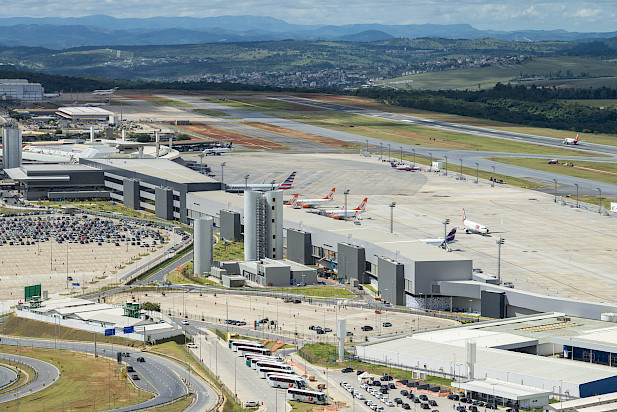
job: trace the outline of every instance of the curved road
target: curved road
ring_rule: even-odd
[[[29,366],[38,373],[35,380],[33,376],[30,381],[25,385],[17,390],[17,388],[0,393],[0,403],[6,402],[27,396],[44,389],[50,386],[57,381],[60,375],[60,371],[53,365],[47,362],[40,360],[13,354],[0,354],[0,358],[23,364]],[[9,370],[6,367],[1,369]],[[16,379],[16,374],[12,372]]]
[[[13,383],[17,378],[17,373],[11,368],[5,365],[0,364],[0,394],[3,387],[4,388]]]
[[[122,359],[134,367],[140,379],[134,382],[138,388],[156,393],[155,397],[147,401],[128,407],[116,409],[113,411],[132,411],[157,406],[174,400],[190,392],[195,393],[195,401],[188,411],[199,412],[209,410],[216,404],[217,394],[204,382],[187,373],[186,369],[177,363],[163,357],[121,346],[115,346],[112,350],[112,345],[104,344],[97,344],[97,355],[109,357],[115,360],[117,351],[129,352],[130,356]],[[2,343],[9,345],[21,345],[53,349],[77,351],[87,353],[94,353],[94,343],[35,340],[9,337],[2,337]],[[137,362],[137,357],[143,357],[146,362]],[[40,376],[46,376],[47,372],[42,368],[43,373],[39,372]],[[191,390],[186,385],[183,380],[190,382]]]

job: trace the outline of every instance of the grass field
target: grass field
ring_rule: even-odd
[[[193,272],[194,263],[192,260],[181,267],[186,268],[186,277],[181,270],[176,269],[171,272],[166,276],[166,280],[172,283],[177,284],[188,284],[205,286],[218,287],[222,287],[222,285],[218,283],[203,277],[195,276],[190,276]]]
[[[19,400],[19,409],[24,411],[61,410],[108,410],[109,393],[111,393],[111,407],[116,408],[135,404],[154,397],[151,393],[136,390],[134,386],[121,377],[120,368],[115,361],[101,357],[97,358],[82,353],[36,348],[30,348],[26,346],[20,348],[20,353],[24,356],[35,358],[51,363],[61,370],[61,375],[57,382],[46,389]],[[17,410],[17,401],[12,401],[0,404],[0,411],[12,411]],[[4,346],[1,352],[10,353],[17,353],[18,348]]]
[[[244,259],[244,242],[240,241],[236,242],[232,242],[228,241],[222,242],[217,242],[217,243],[214,247],[213,254],[213,258],[217,260],[240,260]]]
[[[348,290],[343,288],[333,287],[312,287],[294,287],[284,288],[268,289],[274,291],[291,293],[301,295],[319,297],[328,297],[347,298],[351,298],[355,295]]]
[[[167,405],[162,406],[145,410],[145,412],[174,412],[183,411],[187,408],[193,403],[194,395],[189,396],[178,401],[173,402]]]
[[[230,115],[226,113],[221,111],[209,109],[194,109],[193,111],[197,113],[202,114],[207,116],[218,117],[223,117],[228,116]]]
[[[266,98],[244,99],[243,98],[233,99],[205,99],[210,102],[251,111],[321,111],[322,109],[312,106],[305,105],[288,102],[275,99]]]
[[[568,56],[535,58],[522,64],[505,67],[492,66],[487,67],[424,73],[384,80],[377,82],[381,84],[386,84],[392,87],[403,89],[444,90],[448,89],[473,90],[492,88],[496,83],[531,84],[549,84],[569,85],[580,87],[591,84],[598,84],[597,88],[615,81],[617,65],[611,62]],[[412,83],[396,84],[387,83],[413,79]],[[560,71],[563,73],[562,78],[550,78]],[[578,78],[583,72],[588,74],[588,78]],[[564,76],[569,70],[572,74],[568,79]]]
[[[50,323],[23,318],[11,315],[2,324],[2,334],[27,337],[50,339],[69,340],[92,342],[94,341],[94,333],[82,330],[70,328]],[[137,347],[143,344],[143,342],[117,336],[112,338],[114,345],[120,345]],[[97,342],[104,343],[112,343],[111,336],[103,336],[97,333]]]
[[[368,284],[363,284],[363,287],[368,289],[372,291],[375,295],[378,295],[378,293],[376,289],[372,285]]]
[[[376,138],[393,142],[431,148],[443,148],[457,150],[488,151],[511,153],[523,153],[557,155],[588,155],[584,153],[563,149],[558,149],[537,145],[499,139],[433,129],[364,116],[345,113],[333,113],[279,113],[275,116],[316,126],[354,134],[362,136]],[[392,149],[396,152],[396,146]]]
[[[193,107],[190,104],[176,100],[169,99],[159,96],[148,94],[142,94],[138,95],[132,95],[126,96],[129,98],[143,100],[151,102],[160,105],[175,107]]]

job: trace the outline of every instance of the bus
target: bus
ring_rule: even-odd
[[[249,353],[249,354],[244,355],[246,366],[251,367],[251,362],[254,358],[257,362],[257,360],[272,361],[277,362],[275,361],[280,361],[280,359],[276,357]]]
[[[269,356],[271,355],[271,351],[269,349],[244,346],[238,346],[237,349],[238,356],[243,356],[250,353],[264,355]]]
[[[266,381],[271,387],[278,388],[285,388],[283,389],[293,388],[302,389],[306,387],[304,378],[296,375],[276,374],[268,373],[266,376]]]
[[[289,370],[293,371],[293,368],[289,365],[285,364],[281,362],[259,361],[255,363],[255,368],[259,374],[261,369],[272,369],[285,370]]]
[[[319,392],[301,389],[291,388],[287,390],[287,401],[293,401],[302,402],[315,404],[324,405],[328,404],[328,399],[327,395],[322,392]]]
[[[250,347],[262,348],[265,346],[260,342],[256,341],[244,340],[231,339],[229,343],[229,348],[236,352],[239,346]]]
[[[292,370],[283,369],[269,368],[261,368],[258,372],[260,378],[264,379],[268,376],[266,375],[271,373],[275,374],[278,374],[295,375],[295,372]]]
[[[264,356],[259,356],[251,358],[250,362],[250,366],[252,369],[256,369],[256,362],[260,362],[283,363],[282,360],[276,358]]]

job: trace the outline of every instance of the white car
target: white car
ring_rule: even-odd
[[[363,394],[359,392],[357,392],[353,395],[358,399],[361,400],[365,400],[365,398]]]
[[[360,385],[361,388],[367,390],[369,387],[369,385],[365,383],[364,383]]]
[[[189,325],[189,324],[188,320],[184,319],[183,319],[181,323],[184,325]]]
[[[189,348],[194,349],[198,348],[197,344],[195,343],[188,343],[187,346]]]
[[[388,400],[385,401],[387,402],[384,402],[387,406],[392,407],[394,407],[394,403],[392,401]]]

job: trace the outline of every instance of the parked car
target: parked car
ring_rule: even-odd
[[[466,407],[461,405],[462,406],[457,406],[456,409],[458,412],[466,412]]]
[[[341,370],[342,373],[346,373],[353,372],[353,368],[349,367],[346,367]]]
[[[406,397],[407,396],[409,395],[409,391],[407,390],[401,390],[400,393],[401,395]]]
[[[408,403],[404,403],[401,405],[403,409],[409,409],[411,408],[409,404]]]
[[[255,408],[260,406],[260,403],[256,401],[246,401],[244,405],[245,408]]]
[[[396,389],[396,387],[394,383],[391,382],[388,384],[388,388],[391,389]]]
[[[473,405],[470,405],[469,407],[469,411],[474,412],[478,412],[478,410],[477,406]]]
[[[429,409],[431,409],[428,403],[421,403],[421,409],[431,410]]]
[[[497,409],[497,405],[494,403],[488,403],[484,406],[489,409],[493,409],[495,410]]]
[[[391,327],[392,325],[392,323],[390,322],[383,322],[382,325],[384,327]]]
[[[427,395],[423,394],[419,396],[419,399],[423,401],[428,401],[428,399]]]
[[[392,381],[393,379],[392,377],[388,375],[385,375],[380,378],[381,381]]]
[[[402,404],[403,402],[401,398],[394,398],[394,402],[397,404]]]
[[[438,406],[436,401],[434,400],[429,400],[429,402],[428,402],[430,406]]]
[[[368,325],[365,325],[361,327],[361,330],[366,332],[367,331],[372,331],[373,329],[374,328]]]
[[[453,400],[458,401],[460,399],[459,395],[455,394],[451,394],[446,397],[450,400]]]
[[[362,375],[360,374],[364,373],[364,370],[357,370],[356,373],[358,375]]]
[[[187,346],[188,348],[195,349],[198,347],[197,344],[193,343],[188,343]]]

